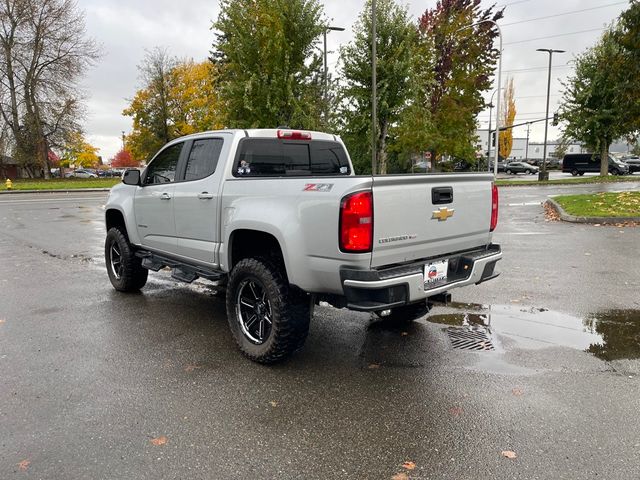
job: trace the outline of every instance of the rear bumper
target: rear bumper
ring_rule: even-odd
[[[426,259],[406,265],[376,270],[362,270],[344,269],[340,271],[343,289],[347,302],[347,308],[362,311],[376,311],[426,300],[428,298],[456,288],[482,283],[498,276],[495,272],[495,265],[502,257],[500,246],[492,244],[484,248],[461,252],[437,258]],[[449,267],[446,282],[425,290],[424,285],[424,264],[445,259],[449,259]]]

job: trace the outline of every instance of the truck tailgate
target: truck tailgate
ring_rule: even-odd
[[[436,257],[489,244],[491,239],[490,229],[493,176],[485,174],[437,174],[433,175],[389,176],[375,177],[373,183],[374,219],[373,247],[371,266],[377,267],[408,262],[419,259]]]

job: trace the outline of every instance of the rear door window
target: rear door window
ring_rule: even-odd
[[[214,173],[217,165],[222,148],[224,143],[224,139],[214,138],[207,139],[195,140],[192,145],[187,161],[184,179],[186,181],[196,180],[204,178]]]
[[[241,142],[239,147],[233,174],[239,177],[291,176],[348,175],[350,171],[346,153],[341,143],[330,141],[313,141],[309,142],[274,139],[267,139],[245,138]]]

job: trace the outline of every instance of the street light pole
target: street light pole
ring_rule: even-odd
[[[486,171],[490,171],[490,166],[491,142],[491,138],[492,114],[492,110],[494,106],[493,103],[489,103],[489,116],[488,137],[487,135],[488,140],[487,161],[487,166],[488,170]]]
[[[376,30],[376,0],[372,0],[372,78],[372,175],[376,175],[377,163],[377,156],[376,154],[377,146],[377,77],[376,39],[377,35]]]
[[[549,54],[548,79],[547,89],[546,106],[545,124],[544,143],[543,149],[542,168],[539,172],[538,181],[548,180],[548,173],[546,170],[547,136],[548,132],[549,104],[550,94],[551,70],[552,66],[552,57],[553,53],[565,53],[565,50],[545,49],[538,49],[535,51],[546,52]]]
[[[328,77],[327,54],[327,32],[332,31],[343,31],[346,29],[342,27],[328,26],[323,30],[324,49],[323,52],[323,78],[324,92],[325,102],[327,97],[328,91]]]

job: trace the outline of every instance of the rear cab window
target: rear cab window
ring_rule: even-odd
[[[232,174],[237,177],[273,177],[296,176],[328,176],[347,175],[351,173],[346,153],[343,146],[339,142],[324,140],[301,141],[297,140],[286,140],[271,138],[244,138],[240,142]]]

